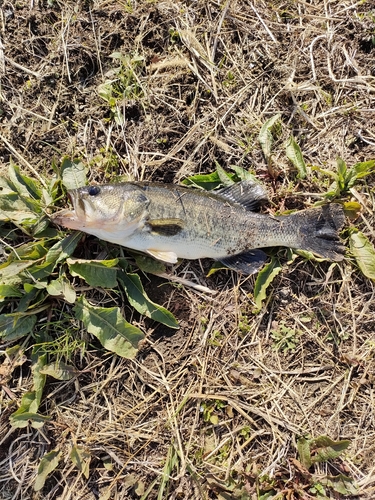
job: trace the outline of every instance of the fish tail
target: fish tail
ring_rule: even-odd
[[[329,204],[324,206],[315,208],[308,209],[298,213],[292,214],[292,218],[295,218],[296,225],[299,229],[299,235],[301,239],[299,249],[309,251],[322,258],[338,262],[343,260],[345,252],[345,247],[340,240],[339,233],[345,222],[345,217],[342,206],[338,204]]]

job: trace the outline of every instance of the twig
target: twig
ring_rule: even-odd
[[[40,182],[43,186],[45,188],[47,188],[47,185],[43,179],[31,164],[22,156],[6,138],[1,134],[0,135],[0,139],[6,146],[18,159],[21,162],[29,169]]]
[[[276,39],[266,24],[260,16],[259,14],[251,2],[250,5],[256,15],[260,21],[273,42],[277,43],[277,41]]]
[[[41,77],[40,73],[35,72],[23,66],[9,58],[10,57],[5,56],[5,61],[13,66],[18,69],[37,78],[41,78]]]
[[[177,276],[166,274],[168,273],[151,273],[166,279],[170,281],[176,282],[184,285],[185,286],[192,288],[200,292],[212,294],[217,294],[218,292],[202,285],[197,284],[189,280]]]

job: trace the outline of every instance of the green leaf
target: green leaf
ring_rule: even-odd
[[[10,422],[13,427],[22,428],[30,425],[36,429],[43,427],[44,423],[51,419],[38,413],[37,413],[40,403],[45,383],[46,376],[40,373],[40,371],[43,367],[47,356],[40,356],[37,363],[35,363],[33,367],[34,377],[34,390],[25,393],[22,397],[20,406],[10,417]]]
[[[311,468],[312,463],[310,451],[310,442],[307,438],[302,437],[298,439],[297,444],[297,448],[299,456],[299,459],[303,466],[307,469]]]
[[[17,193],[0,194],[0,220],[5,222],[10,221],[17,225],[27,222],[31,224],[36,222],[40,214],[40,209],[39,205],[30,199],[29,203],[21,199]]]
[[[36,221],[31,228],[31,232],[32,236],[44,237],[43,236],[44,234],[49,233],[54,230],[53,229],[49,227],[50,222],[48,217],[47,216],[43,214]],[[55,230],[55,235],[56,233],[57,235],[57,230]]]
[[[46,379],[46,375],[43,374],[42,371],[46,363],[46,354],[38,357],[37,360],[32,366],[33,378],[33,390],[25,393],[22,397],[20,407],[11,415],[10,420],[12,426],[22,428],[30,425],[35,428],[39,428],[43,426],[45,422],[49,420],[51,417],[46,417],[37,413],[41,401]]]
[[[292,163],[298,172],[298,177],[302,179],[306,177],[307,173],[306,165],[300,147],[295,140],[291,135],[287,142],[285,147],[286,151],[286,155]]]
[[[352,253],[356,260],[358,266],[363,274],[370,279],[375,280],[375,251],[374,247],[368,239],[363,233],[355,229],[350,232],[349,239],[350,249]]]
[[[358,488],[353,479],[342,474],[336,476],[332,476],[322,477],[319,480],[322,484],[345,496],[357,496],[359,493]]]
[[[36,263],[32,260],[26,261],[18,261],[12,262],[8,261],[1,265],[0,266],[0,280],[1,284],[15,284],[23,280],[18,277],[20,273]]]
[[[42,243],[33,241],[29,243],[22,245],[13,251],[10,258],[13,260],[38,260],[42,258],[47,254],[47,250]]]
[[[83,163],[79,160],[72,160],[68,157],[64,157],[62,161],[61,168],[61,173],[62,183],[67,190],[79,188],[86,184],[86,169]]]
[[[33,389],[32,391],[25,392],[22,396],[19,408],[11,415],[19,415],[23,413],[29,413],[27,412],[36,413],[37,409],[38,409],[38,405],[36,401],[37,397],[36,393]]]
[[[45,365],[40,371],[40,373],[46,376],[50,376],[58,380],[69,380],[75,376],[76,371],[74,367],[65,363],[61,360]]]
[[[9,167],[9,177],[13,185],[21,196],[22,197],[31,198],[35,200],[40,200],[42,193],[41,188],[36,181],[26,176],[21,174],[18,166],[12,163],[11,163]]]
[[[136,263],[140,270],[146,273],[155,274],[155,275],[162,274],[166,273],[166,265],[162,262],[142,254],[135,254],[135,259]]]
[[[341,190],[344,190],[345,188],[346,183],[347,179],[347,166],[345,162],[340,158],[338,158],[337,161],[337,172],[339,185]]]
[[[137,353],[139,342],[144,339],[144,334],[136,327],[127,322],[121,314],[120,309],[116,307],[108,308],[97,307],[90,305],[86,299],[82,296],[78,300],[74,308],[76,318],[83,322],[88,332],[96,336],[103,346],[108,350],[126,358],[133,358]]]
[[[36,479],[34,485],[34,491],[40,491],[44,486],[48,475],[56,469],[59,463],[62,453],[61,451],[57,450],[53,450],[44,455],[44,456],[41,460],[39,465]]]
[[[261,128],[259,134],[258,139],[262,149],[264,155],[268,163],[270,158],[273,144],[273,137],[271,131],[276,122],[280,119],[280,115],[277,114],[266,121]]]
[[[352,167],[356,175],[356,178],[359,179],[371,174],[375,169],[375,160],[368,160],[370,161],[360,162],[356,164]]]
[[[228,174],[221,166],[217,161],[215,161],[216,169],[222,185],[225,187],[227,187],[231,186],[235,183],[233,179],[232,180],[233,175]]]
[[[231,165],[230,168],[233,169],[236,174],[236,175],[240,181],[249,180],[256,182],[260,182],[259,181],[254,174],[253,174],[247,170],[239,166],[233,165]]]
[[[349,440],[334,441],[327,436],[320,436],[316,438],[309,441],[310,449],[310,454],[312,463],[317,463],[326,462],[334,459],[341,455],[344,450],[347,449],[350,444]]]
[[[37,316],[21,312],[15,312],[17,313],[1,314],[0,317],[0,338],[7,342],[16,340],[28,334],[33,331],[35,325],[37,320]]]
[[[2,284],[4,285],[0,285],[0,301],[2,301],[7,298],[15,298],[13,297],[19,298],[22,296],[22,292],[15,287],[15,286],[10,285],[6,285]]]
[[[178,323],[173,314],[163,307],[151,301],[144,290],[143,286],[139,277],[137,274],[127,274],[123,272],[119,272],[119,278],[127,295],[129,302],[139,313],[171,328],[179,328]]]
[[[336,180],[337,178],[337,174],[334,172],[330,170],[324,169],[318,166],[313,165],[311,168],[313,170],[328,176]]]
[[[71,450],[70,457],[73,463],[79,470],[84,476],[87,480],[89,477],[89,469],[91,458],[91,456],[89,452],[85,450],[82,446],[74,445]]]
[[[14,194],[18,191],[16,189],[15,187],[9,179],[3,176],[0,176],[0,191],[3,195]]]
[[[21,412],[17,411],[13,413],[10,417],[10,423],[12,427],[17,428],[24,428],[30,425],[36,429],[42,428],[46,422],[50,421],[52,417],[45,416],[37,413],[29,412]]]
[[[42,304],[47,296],[47,294],[43,293],[46,286],[46,282],[37,282],[32,284],[28,283],[24,283],[24,288],[26,292],[19,301],[17,308],[17,313],[22,313],[26,314],[31,307],[35,307]],[[45,305],[45,309],[50,306]]]
[[[211,276],[220,270],[224,270],[229,268],[218,261],[215,261],[212,265],[207,274],[207,278]]]
[[[99,260],[67,259],[67,264],[68,264],[70,273],[74,276],[78,276],[84,279],[91,287],[114,288],[117,286],[117,271],[116,267],[118,264],[118,259],[97,261]]]
[[[357,219],[360,214],[362,209],[361,204],[355,201],[347,201],[349,202],[344,202],[343,206],[344,210],[346,216],[353,220]]]
[[[45,354],[37,357],[37,361],[33,364],[32,368],[33,378],[33,390],[35,393],[35,401],[30,405],[29,410],[36,412],[39,408],[41,402],[42,396],[46,381],[46,375],[42,373],[42,371],[46,364],[47,360],[47,355]]]
[[[64,276],[60,276],[57,280],[52,280],[48,285],[46,289],[49,295],[54,296],[63,296],[65,300],[69,303],[73,304],[76,299],[76,293],[74,289],[68,280]]]
[[[38,281],[42,280],[46,278],[49,278],[54,269],[55,265],[53,262],[44,262],[40,264],[36,264],[28,268],[27,271],[34,279],[34,280]],[[25,274],[25,278],[29,276]]]
[[[254,290],[254,298],[257,309],[261,309],[263,300],[266,298],[266,293],[268,287],[276,276],[281,272],[282,268],[278,259],[273,257],[270,263],[266,264],[263,269],[259,272],[255,283]]]
[[[46,256],[46,262],[52,262],[56,264],[62,261],[68,257],[73,253],[82,237],[82,232],[77,231],[67,236],[58,242],[50,248]]]
[[[182,181],[182,184],[187,185],[192,185],[204,188],[206,190],[212,190],[222,185],[222,181],[217,171],[209,174],[199,174],[191,176],[186,179]],[[229,178],[234,179],[235,175],[230,173],[226,174]]]

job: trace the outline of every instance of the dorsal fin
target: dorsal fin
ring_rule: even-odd
[[[237,203],[243,206],[248,210],[255,210],[268,201],[268,196],[264,187],[256,181],[246,180],[245,181],[239,182],[216,192],[218,195],[232,202]]]

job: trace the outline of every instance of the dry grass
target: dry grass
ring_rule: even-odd
[[[107,354],[82,331],[79,335],[87,349],[72,354],[77,373],[68,383],[49,379],[41,411],[52,419],[40,429],[10,429],[9,417],[33,382],[28,364],[11,367],[3,356],[0,428],[0,497],[4,499],[159,499],[258,498],[272,481],[280,499],[320,498],[308,488],[308,478],[298,469],[296,446],[298,437],[327,435],[334,439],[349,439],[352,443],[339,460],[314,467],[318,476],[345,474],[357,481],[360,499],[375,498],[375,318],[374,283],[364,278],[349,260],[340,265],[318,264],[299,259],[285,268],[274,283],[262,312],[255,314],[252,298],[254,278],[243,280],[229,272],[221,272],[208,279],[199,263],[183,263],[174,274],[218,292],[211,294],[153,279],[146,285],[149,296],[170,308],[182,325],[176,333],[136,317],[128,306],[124,305],[126,317],[140,323],[148,337],[135,361],[126,360]],[[114,0],[60,1],[3,2],[0,8],[0,157],[2,172],[12,158],[31,175],[52,175],[51,162],[64,156],[81,157],[90,168],[89,180],[110,181],[120,176],[177,182],[194,173],[214,171],[216,160],[223,166],[238,165],[255,172],[267,185],[276,209],[310,206],[327,187],[322,178],[296,179],[285,156],[283,142],[292,133],[298,141],[309,164],[334,169],[338,155],[350,165],[375,157],[374,97],[375,87],[375,14],[370,3],[341,0],[189,2]],[[98,86],[113,76],[113,51],[128,55],[131,95],[110,106],[98,96]],[[356,186],[352,194],[364,207],[356,225],[374,242],[374,176]],[[274,178],[270,174],[257,139],[261,125],[278,112],[282,120],[274,150]],[[60,449],[63,457],[40,494],[32,491],[40,459],[51,449]],[[91,456],[89,477],[85,477],[69,459],[73,445],[81,445]],[[295,351],[275,349],[278,332],[289,331],[296,342]],[[108,296],[97,294],[95,300],[108,300]],[[115,114],[123,116],[120,124],[112,118]],[[328,498],[345,498],[332,492]],[[131,58],[142,57],[137,65]]]

